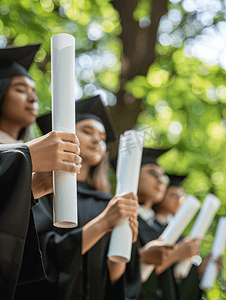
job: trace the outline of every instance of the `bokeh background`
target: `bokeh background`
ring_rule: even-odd
[[[168,173],[189,174],[183,185],[186,193],[196,195],[202,202],[209,191],[221,199],[222,204],[202,244],[202,256],[206,255],[210,250],[219,217],[226,214],[226,59],[226,0],[218,0],[78,0],[0,0],[0,48],[10,45],[21,46],[41,41],[42,45],[31,68],[32,76],[36,83],[40,106],[39,115],[51,110],[50,77],[50,37],[58,33],[70,33],[76,38],[76,100],[97,94],[101,95],[104,104],[108,105],[119,133],[132,128],[136,128],[145,132],[145,146],[157,148],[173,148],[158,160]],[[226,299],[226,267],[222,275],[219,275],[214,288],[204,295],[202,299]],[[185,230],[188,234],[192,224]],[[34,130],[33,134],[37,136],[38,132]],[[226,265],[226,253],[223,259]]]

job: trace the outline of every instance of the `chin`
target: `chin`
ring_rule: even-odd
[[[162,193],[156,193],[155,198],[155,203],[159,203],[163,200],[164,196],[164,193],[160,192]]]
[[[22,121],[25,123],[23,124],[23,128],[30,126],[36,122],[36,117],[32,117],[34,118],[28,118]]]
[[[162,202],[162,198],[156,198],[154,202],[154,204],[158,204]]]
[[[89,163],[91,167],[96,166],[101,162],[102,158],[101,156],[97,155],[94,156],[89,158]]]

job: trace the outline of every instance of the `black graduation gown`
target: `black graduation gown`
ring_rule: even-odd
[[[0,299],[8,300],[13,298],[15,290],[17,284],[25,283],[33,280],[37,280],[45,276],[43,269],[33,218],[30,208],[35,204],[31,191],[31,181],[32,167],[29,149],[25,144],[18,144],[16,145],[0,145],[0,233]]]
[[[172,277],[168,275],[170,275],[168,270],[166,270],[161,278],[155,274],[155,271],[152,272],[150,276],[146,282],[142,283],[142,286],[139,298],[141,300],[155,300],[160,299],[164,300],[171,299],[176,300],[177,298],[168,298],[169,293],[174,294],[176,293],[176,289],[175,282],[169,281]],[[139,239],[141,247],[150,241],[155,240],[160,236],[161,232],[159,224],[154,221],[148,224],[145,220],[139,217]],[[170,292],[167,287],[170,287]]]
[[[40,294],[42,300],[47,299],[53,299],[68,300],[98,300],[125,299],[125,291],[126,279],[128,280],[127,285],[131,287],[130,294],[128,299],[137,299],[132,293],[136,293],[139,286],[139,277],[136,273],[130,277],[124,276],[113,286],[111,285],[108,272],[107,261],[107,256],[110,234],[107,234],[103,237],[84,255],[81,254],[82,236],[82,227],[91,220],[100,214],[106,207],[112,196],[106,193],[100,192],[94,189],[86,183],[78,182],[77,188],[78,194],[77,198],[78,202],[78,218],[79,226],[73,229],[61,229],[57,228],[52,225],[52,197],[40,200],[40,205],[34,208],[34,215],[44,259],[44,263],[48,278],[42,282],[31,285],[31,289],[35,291],[38,300]],[[132,270],[139,270],[139,259],[133,264],[129,265]],[[21,287],[19,289],[24,299],[29,299],[24,296],[29,294],[26,289],[21,292]],[[134,248],[132,253],[137,258],[136,251]]]
[[[199,287],[199,280],[198,276],[197,267],[193,266],[187,278],[180,281],[177,281],[174,276],[173,265],[161,274],[157,276],[153,270],[151,275],[146,282],[142,284],[142,289],[140,297],[141,300],[152,300],[156,299],[167,300],[198,300],[202,298],[202,293]],[[160,236],[161,234],[168,225],[163,225],[155,221],[154,224],[155,231],[159,233],[156,235]],[[179,242],[184,238],[181,236],[177,242]]]

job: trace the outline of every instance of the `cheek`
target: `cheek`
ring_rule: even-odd
[[[14,91],[9,91],[5,96],[5,98],[3,102],[2,111],[5,113],[11,113],[16,112],[18,113],[20,109],[24,107],[24,104],[26,100],[26,95],[21,94],[17,93]]]
[[[80,142],[80,147],[79,145],[80,149],[80,155],[83,160],[84,160],[89,156],[88,153],[88,146],[89,144],[86,139],[82,139],[78,137]]]
[[[179,202],[176,206],[176,211],[180,209],[179,208],[183,205],[180,203]]]
[[[80,148],[81,152],[87,148],[90,142],[90,140],[89,136],[83,133],[78,131],[77,133],[76,131],[76,134],[80,142]]]
[[[155,184],[154,180],[149,180],[151,179],[147,177],[149,176],[142,176],[141,178],[140,176],[139,184],[139,188],[140,192],[142,192],[144,194],[148,194],[148,195],[153,193],[153,189]]]

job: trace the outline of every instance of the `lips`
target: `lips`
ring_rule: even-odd
[[[26,108],[26,110],[30,112],[32,115],[36,116],[38,114],[38,110],[31,108]]]
[[[26,107],[26,110],[33,114],[35,117],[38,113],[38,110],[39,106],[37,102],[36,102],[31,105]]]
[[[90,150],[94,152],[100,152],[98,147],[89,147]]]

